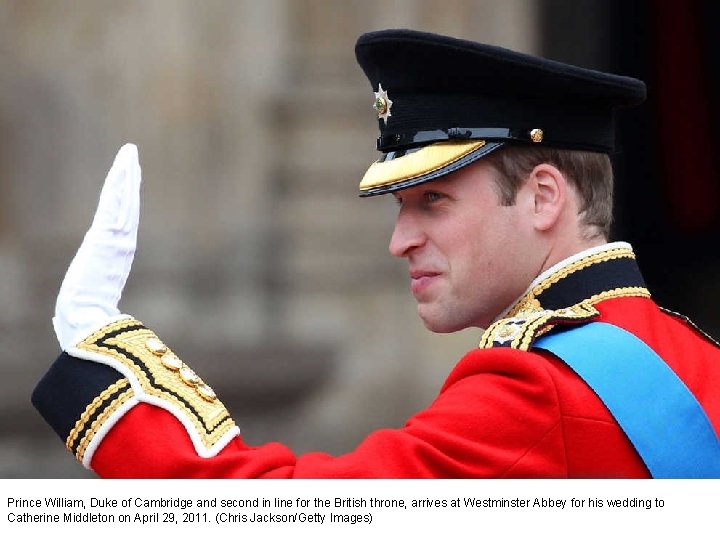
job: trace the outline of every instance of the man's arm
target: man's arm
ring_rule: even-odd
[[[278,442],[252,448],[243,441],[230,415],[213,391],[151,330],[117,307],[134,258],[139,218],[140,169],[134,145],[122,147],[105,181],[95,218],[66,274],[59,292],[53,324],[62,352],[33,393],[33,403],[75,456],[87,467],[106,477],[311,477],[352,478],[375,477],[493,477],[534,472],[542,476],[562,476],[567,474],[556,390],[540,356],[528,362],[530,353],[518,351],[480,350],[471,352],[458,366],[433,404],[410,419],[403,428],[375,430],[349,454],[336,457],[317,452],[298,456]],[[534,469],[524,469],[530,456]]]

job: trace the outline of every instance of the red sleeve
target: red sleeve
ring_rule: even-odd
[[[341,478],[388,478],[542,476],[549,477],[567,476],[567,469],[558,398],[554,380],[547,370],[547,360],[539,354],[505,349],[475,350],[463,358],[446,382],[437,398],[429,407],[410,418],[402,428],[378,430],[367,436],[353,451],[337,457],[315,451],[298,456],[278,442],[251,448],[236,436],[214,457],[199,457],[182,424],[166,410],[141,402],[125,414],[105,436],[93,456],[91,467],[99,474],[106,477]]]

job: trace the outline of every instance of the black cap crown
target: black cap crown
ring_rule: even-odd
[[[609,153],[614,150],[614,112],[619,107],[636,105],[644,100],[646,90],[643,82],[633,78],[604,73],[537,57],[490,45],[412,30],[385,30],[361,35],[356,44],[356,57],[373,88],[380,132],[377,148],[384,154],[368,171],[360,186],[362,196],[385,193],[434,179],[469,164],[504,144],[541,144],[548,147],[585,150]]]

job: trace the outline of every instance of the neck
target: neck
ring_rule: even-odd
[[[540,269],[538,275],[542,274],[559,263],[578,254],[607,244],[607,239],[603,236],[595,236],[591,238],[573,237],[564,242],[558,242],[553,244]]]

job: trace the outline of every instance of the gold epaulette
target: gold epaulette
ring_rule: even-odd
[[[526,351],[530,348],[535,339],[548,332],[557,324],[576,324],[589,321],[599,315],[598,310],[589,303],[581,302],[572,306],[556,310],[542,309],[536,300],[527,304],[513,316],[501,319],[492,324],[483,334],[478,347],[482,348],[505,347]]]
[[[172,413],[185,427],[199,455],[206,458],[215,455],[239,431],[227,410],[211,388],[149,329],[136,319],[123,319],[103,327],[78,344],[70,353],[74,356],[108,365],[125,375],[95,399],[78,420],[67,441],[68,446],[83,463],[89,463],[88,447],[94,450],[99,443],[96,439],[98,433],[103,434],[134,404],[144,402],[161,407]]]

